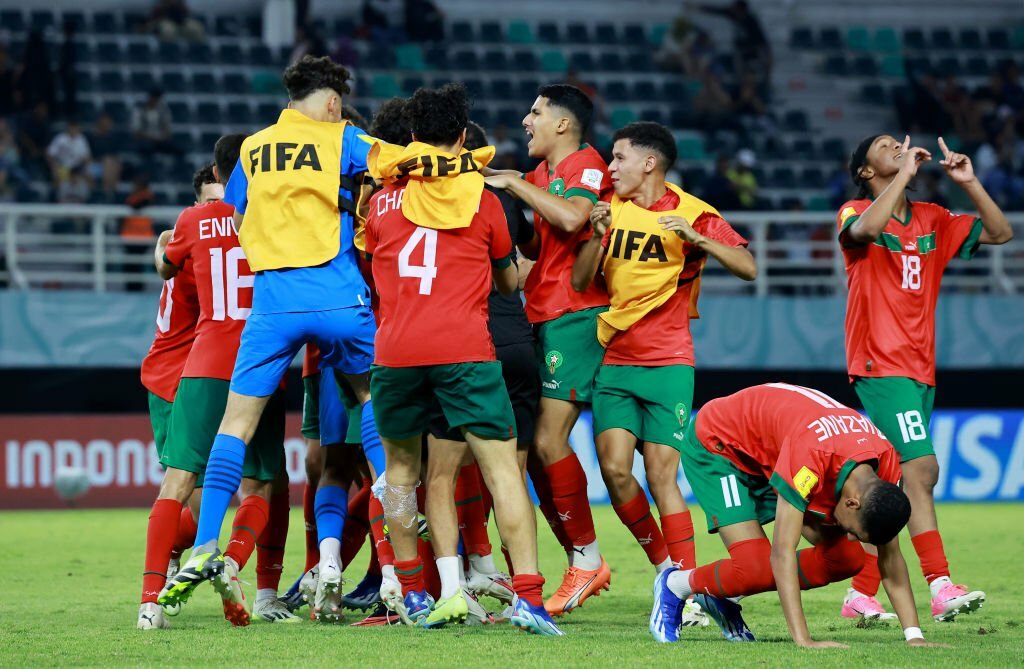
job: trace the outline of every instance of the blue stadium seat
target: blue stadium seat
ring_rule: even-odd
[[[607,80],[603,86],[604,96],[607,99],[616,103],[620,103],[629,99],[629,90],[626,82],[622,80]]]
[[[120,93],[125,91],[126,87],[126,83],[123,73],[119,70],[100,70],[96,84],[97,88],[105,93]]]
[[[68,24],[73,25],[77,31],[83,31],[86,27],[86,21],[84,12],[76,10],[64,10],[61,16],[61,25]]]
[[[597,66],[598,70],[605,72],[609,72],[616,73],[624,70],[624,62],[622,56],[616,51],[601,51],[598,57]]]
[[[208,71],[199,71],[197,70],[192,72],[192,89],[194,93],[203,94],[216,94],[219,90],[218,84],[212,73]]]
[[[967,75],[979,77],[987,75],[991,69],[988,64],[987,59],[983,56],[972,56],[966,59],[964,71]]]
[[[214,62],[212,51],[209,45],[205,43],[191,43],[184,47],[184,58],[186,62],[196,64],[205,64]]]
[[[160,42],[157,47],[156,61],[163,66],[183,63],[184,58],[183,50],[180,42]]]
[[[259,124],[266,126],[275,122],[279,116],[282,110],[280,104],[265,102],[257,104],[256,114],[256,118]],[[370,118],[365,112],[363,117]]]
[[[108,41],[104,40],[97,43],[96,52],[96,57],[98,62],[104,65],[114,65],[121,62],[122,58],[122,51],[118,42],[114,41]]]
[[[695,128],[697,120],[694,113],[689,105],[685,106],[674,105],[670,108],[669,117],[669,126],[674,129],[684,129]]]
[[[824,27],[819,31],[818,46],[820,49],[833,51],[836,50],[842,50],[844,47],[844,41],[838,28],[834,27]]]
[[[471,110],[470,119],[485,129],[485,132],[490,131],[493,126],[495,121],[495,117],[487,107],[475,107]]]
[[[1001,28],[988,29],[987,35],[988,49],[1009,50],[1011,45],[1009,32],[1005,29]]]
[[[960,46],[962,49],[975,50],[979,50],[983,48],[983,45],[980,31],[974,28],[962,29],[959,35]]]
[[[123,16],[124,26],[125,32],[142,32],[144,27],[148,20],[148,14],[141,12],[126,12]]]
[[[31,30],[45,31],[53,28],[57,25],[54,13],[49,10],[34,10],[29,14],[28,28]]]
[[[887,98],[885,89],[881,84],[874,82],[865,83],[861,90],[861,98],[865,101],[874,104],[883,104],[887,102]]]
[[[646,31],[644,25],[640,24],[627,24],[623,26],[622,35],[622,43],[634,46],[639,46],[646,43]]]
[[[665,125],[668,121],[667,115],[658,107],[647,107],[642,109],[640,116],[640,120],[653,122]]]
[[[149,64],[153,61],[154,55],[153,45],[148,41],[132,41],[127,47],[125,57],[126,62],[134,65],[145,64]]]
[[[540,42],[545,43],[557,43],[561,39],[559,27],[556,23],[547,22],[543,22],[538,25],[537,35]]]
[[[797,188],[797,180],[793,169],[786,166],[774,168],[768,178],[769,185],[774,188]]]
[[[102,105],[104,111],[111,116],[115,124],[126,124],[130,122],[130,113],[126,104],[119,100],[109,100]]]
[[[789,158],[794,158],[800,161],[807,161],[815,159],[816,155],[816,151],[812,142],[804,138],[793,141],[790,145],[785,154]],[[808,130],[803,130],[802,132],[808,132]]]
[[[174,100],[168,103],[168,106],[172,123],[185,125],[193,123],[192,115],[192,111],[190,106],[187,102]]]
[[[525,113],[519,108],[506,106],[499,109],[494,119],[495,124],[500,124],[505,126],[515,132],[517,128],[521,128],[521,123]]]
[[[225,75],[222,82],[221,90],[227,94],[243,95],[248,93],[250,89],[248,78],[245,74],[234,72]]]
[[[495,21],[483,21],[480,26],[480,30],[479,41],[490,44],[496,44],[504,41],[504,35],[501,24]]]
[[[594,37],[596,42],[605,45],[613,45],[618,44],[619,39],[615,25],[611,23],[599,23],[595,26]]]
[[[200,124],[220,124],[223,120],[223,113],[219,102],[205,101],[197,103],[194,122]]]
[[[503,72],[510,69],[509,59],[505,51],[501,50],[494,49],[483,52],[483,63],[488,71]]]
[[[214,19],[213,26],[213,33],[218,36],[243,36],[247,34],[247,30],[243,18],[235,15],[219,15]]]
[[[851,67],[851,71],[855,76],[864,77],[870,77],[877,76],[878,72],[878,64],[874,56],[870,55],[861,55],[854,58]]]
[[[158,88],[156,79],[151,71],[134,71],[129,78],[129,85],[131,92],[142,93]]]
[[[959,59],[954,56],[947,56],[939,59],[935,65],[938,75],[942,77],[951,75],[960,77],[963,73],[963,68]]]
[[[450,54],[451,58],[452,68],[465,71],[477,71],[481,64],[476,51],[470,48],[463,48],[454,51]]]
[[[930,48],[934,50],[942,50],[947,51],[955,49],[956,45],[952,31],[948,28],[940,27],[932,30],[930,37]]]
[[[96,79],[90,69],[86,68],[76,68],[75,73],[75,81],[77,85],[78,93],[90,93],[96,90]]]
[[[449,59],[447,49],[440,46],[435,46],[427,49],[425,53],[425,61],[432,69],[443,70],[448,69],[449,65]]]
[[[587,25],[582,23],[569,23],[566,28],[566,41],[572,43],[589,43],[590,37]]]
[[[120,29],[117,15],[113,12],[101,11],[93,12],[92,25],[92,31],[97,34],[108,35],[118,33]]]
[[[77,112],[78,116],[83,123],[91,123],[95,121],[98,113],[98,106],[91,100],[88,99],[78,100],[77,107]]]
[[[801,110],[791,110],[786,112],[783,118],[783,125],[786,130],[797,132],[805,132],[809,131],[809,120],[805,111]]]
[[[196,150],[196,143],[191,131],[180,131],[176,132],[173,132],[171,136],[172,142],[182,151],[186,153],[190,153]]]
[[[538,58],[534,50],[518,50],[513,54],[512,63],[514,69],[520,72],[532,72],[539,70],[539,63]]]
[[[454,21],[451,26],[451,33],[453,38],[459,42],[466,43],[476,42],[475,30],[472,23],[468,21]]]
[[[215,58],[217,62],[229,64],[245,64],[241,47],[236,43],[227,42],[220,45]]]
[[[402,77],[401,86],[403,94],[410,97],[417,89],[425,85],[425,79],[421,76],[410,76],[406,77]]]
[[[646,50],[636,50],[629,53],[626,60],[626,69],[629,71],[635,71],[639,72],[648,71],[652,66],[652,57],[650,51]]]
[[[11,9],[0,10],[0,23],[4,28],[12,33],[21,33],[25,31],[26,27],[25,17],[21,10]]]
[[[273,57],[269,48],[262,44],[251,46],[249,53],[249,61],[253,66],[267,67],[273,65]]]
[[[903,43],[906,48],[912,50],[925,50],[927,47],[927,43],[924,32],[918,28],[906,28],[903,32]]]
[[[638,102],[651,102],[656,101],[661,98],[653,81],[641,80],[635,83],[630,98]]]
[[[485,87],[486,91],[483,97],[490,100],[508,99],[514,89],[513,82],[505,76],[497,75],[485,80]]]
[[[228,124],[247,126],[253,122],[253,113],[250,105],[246,102],[232,102],[227,107],[226,114]]]
[[[684,84],[678,81],[670,81],[663,82],[661,93],[661,99],[672,104],[685,104],[690,98],[687,88]]]
[[[849,72],[845,58],[841,55],[829,55],[824,62],[824,73],[833,76],[846,76]]]
[[[586,73],[596,70],[595,59],[589,51],[576,51],[571,53],[569,61],[569,68]]]
[[[484,84],[481,79],[474,77],[468,77],[463,79],[463,83],[472,100],[478,100],[484,97]]]
[[[816,46],[812,29],[807,27],[798,27],[793,29],[790,36],[790,46],[795,49],[812,49]]]
[[[804,167],[800,175],[800,186],[803,188],[821,188],[825,186],[826,181],[826,177],[822,169],[812,165]]]
[[[524,116],[528,107],[536,98],[541,84],[538,79],[528,77],[526,78],[521,78],[519,82],[515,88],[516,92],[516,99],[522,100],[523,112]]]

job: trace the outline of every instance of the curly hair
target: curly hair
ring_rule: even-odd
[[[628,140],[632,146],[647,149],[658,155],[663,170],[667,171],[675,164],[677,157],[677,150],[674,137],[668,128],[658,123],[646,121],[641,121],[628,124],[615,132],[613,136],[613,143],[623,139]]]
[[[467,126],[470,104],[469,97],[465,87],[460,83],[449,83],[437,89],[419,88],[407,102],[404,111],[404,118],[410,130],[417,140],[430,144],[443,145],[455,143]]]
[[[876,545],[888,544],[910,520],[911,507],[908,497],[899,486],[876,478],[862,500],[862,520],[870,543]]]
[[[381,104],[373,118],[369,131],[370,135],[392,144],[403,145],[408,145],[412,140],[408,125],[404,118],[406,99],[394,97]]]
[[[347,82],[350,77],[349,71],[342,65],[335,63],[327,56],[316,58],[306,54],[301,60],[290,66],[284,71],[282,80],[291,100],[296,101],[303,100],[315,91],[323,89],[331,89],[341,96],[350,93],[350,88]]]
[[[464,149],[471,151],[487,146],[488,143],[485,129],[474,121],[468,121],[467,126],[467,132]]]
[[[213,163],[201,167],[194,173],[192,181],[193,188],[197,201],[200,197],[203,185],[218,183],[213,172]]]

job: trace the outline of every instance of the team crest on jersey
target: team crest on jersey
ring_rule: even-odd
[[[548,188],[549,192],[559,197],[564,197],[565,189],[565,184],[563,179],[559,178],[550,182]]]
[[[797,473],[793,480],[797,492],[805,499],[807,498],[819,480],[818,476],[807,467],[803,466]]]
[[[676,417],[681,427],[685,427],[686,423],[687,415],[687,407],[685,403],[678,403],[674,409]]]
[[[561,367],[564,361],[563,355],[557,350],[549,351],[545,356],[545,361],[550,374],[554,374],[559,367]]]

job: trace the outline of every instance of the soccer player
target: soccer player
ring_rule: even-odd
[[[511,293],[519,283],[506,223],[498,198],[486,191],[479,169],[493,157],[493,147],[464,152],[469,101],[463,86],[451,83],[437,90],[419,89],[407,103],[405,113],[415,142],[406,147],[378,145],[369,160],[370,175],[387,185],[371,199],[366,228],[366,252],[372,259],[374,281],[380,295],[380,317],[372,386],[387,457],[387,472],[375,485],[375,494],[382,502],[396,558],[395,571],[403,587],[404,600],[398,610],[404,621],[436,626],[466,617],[467,605],[459,589],[457,531],[435,541],[443,590],[435,607],[423,581],[423,563],[417,554],[417,489],[421,466],[421,441],[428,425],[435,394],[450,426],[462,428],[490,489],[502,491],[494,506],[499,529],[514,561],[516,601],[510,623],[535,634],[562,635],[542,606],[542,578],[537,569],[536,529],[531,506],[516,459],[515,420],[487,326],[487,299],[493,280],[502,292]],[[444,326],[452,321],[460,325],[456,330]]]
[[[595,383],[593,399],[594,430],[599,462],[616,513],[640,544],[659,573],[674,565],[687,570],[696,567],[691,516],[678,486],[679,451],[692,408],[694,365],[690,318],[695,317],[701,271],[710,255],[736,276],[748,281],[755,279],[757,268],[746,242],[711,206],[664,179],[677,157],[674,137],[668,129],[657,123],[637,121],[614,133],[613,159],[609,167],[614,193],[609,202],[599,202],[589,216],[595,233],[580,252],[574,267],[573,286],[585,291],[601,266],[611,302],[610,310],[599,315],[596,335],[606,352]],[[661,528],[651,511],[647,496],[632,473],[633,455],[640,441],[647,481],[661,517]]]
[[[187,566],[191,574],[210,579],[222,573],[225,564],[217,543],[223,518],[240,481],[240,466],[265,406],[295,354],[308,340],[318,344],[322,354],[321,364],[343,375],[360,402],[364,451],[378,476],[384,459],[374,423],[367,376],[372,357],[372,340],[375,328],[367,287],[360,273],[352,243],[356,194],[369,145],[362,130],[342,121],[342,98],[348,91],[349,71],[329,59],[306,56],[285,71],[283,80],[291,101],[276,123],[248,137],[226,188],[225,202],[234,206],[239,240],[255,276],[252,313],[247,322],[224,415],[210,454],[207,485],[204,489],[195,546]],[[327,622],[339,621],[341,614],[340,543],[348,497],[343,451],[327,449],[315,505],[321,557],[314,615]],[[194,588],[196,581],[176,577],[176,597]]]
[[[537,260],[525,284],[526,314],[537,330],[542,388],[534,442],[535,451],[548,477],[537,486],[549,525],[560,524],[571,561],[560,586],[545,605],[552,616],[565,614],[610,585],[611,571],[600,554],[588,498],[586,475],[567,439],[583,407],[592,401],[593,384],[604,353],[595,336],[598,316],[608,309],[608,296],[601,282],[594,282],[582,293],[571,286],[572,266],[579,248],[591,235],[588,216],[609,185],[607,166],[596,150],[582,142],[593,116],[593,103],[581,90],[569,85],[559,84],[542,87],[523,123],[529,139],[528,154],[542,161],[533,172],[524,175],[507,171],[489,174],[487,182],[512,194],[533,209],[536,234],[528,244],[519,246],[526,256]],[[543,504],[549,488],[552,505]]]
[[[154,341],[141,365],[140,375],[142,384],[147,390],[150,416],[158,458],[162,458],[172,406],[187,359],[195,338],[195,328],[199,315],[199,305],[191,263],[187,263],[178,275],[164,282],[160,297]],[[190,508],[173,500],[156,500],[152,509],[148,526],[142,597],[137,624],[138,629],[148,630],[168,627],[163,610],[155,601],[167,578],[177,572],[177,561],[172,556],[182,534],[189,535],[188,544],[194,539],[195,524]],[[192,180],[197,205],[223,198],[223,186],[214,178],[212,169],[208,166],[197,171]],[[158,266],[173,232],[167,230],[159,236],[154,254],[155,262]],[[178,512],[177,531],[171,535],[168,526],[176,508]]]
[[[954,257],[970,259],[981,244],[1004,244],[1014,235],[1003,212],[982,187],[967,156],[950,151],[941,137],[938,142],[944,157],[940,164],[953,182],[962,187],[977,209],[978,215],[955,215],[937,204],[909,201],[906,189],[921,165],[932,158],[928,150],[911,146],[909,136],[901,143],[887,134],[863,139],[851,158],[850,174],[859,191],[857,198],[842,205],[838,214],[838,235],[846,266],[849,291],[845,324],[848,374],[867,413],[899,452],[903,471],[903,485],[913,509],[908,529],[932,595],[931,612],[936,621],[950,621],[960,613],[970,613],[983,605],[985,594],[953,583],[938,526],[932,493],[940,472],[929,429],[935,389],[935,310],[944,269]],[[878,570],[871,556],[863,573],[856,578],[843,606],[843,615],[883,611],[874,596],[878,587]]]
[[[689,571],[672,567],[657,575],[649,630],[658,642],[676,642],[683,600],[693,594],[731,642],[755,640],[741,617],[741,607],[731,599],[776,589],[792,641],[803,647],[845,647],[835,642],[811,640],[799,592],[849,578],[862,568],[865,553],[858,540],[877,546],[884,583],[910,645],[929,645],[921,635],[907,568],[899,548],[898,534],[910,517],[910,502],[898,485],[900,470],[898,454],[870,421],[817,390],[783,383],[771,383],[748,388],[706,404],[688,426],[685,441],[679,447],[686,476],[706,516],[709,533],[719,533],[730,557]],[[774,521],[773,539],[770,543],[761,525]],[[797,550],[803,536],[814,547]]]

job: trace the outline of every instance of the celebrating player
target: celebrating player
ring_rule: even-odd
[[[510,256],[512,247],[501,206],[493,194],[485,192],[479,169],[493,157],[493,147],[464,152],[469,101],[463,86],[451,84],[436,90],[420,89],[407,103],[405,112],[414,140],[407,148],[381,144],[369,158],[370,175],[387,185],[371,199],[366,228],[367,255],[373,258],[373,275],[381,300],[372,388],[387,455],[387,472],[375,485],[375,494],[382,502],[396,559],[394,565],[405,595],[399,612],[403,620],[435,627],[466,616],[467,606],[459,588],[457,532],[434,540],[443,589],[436,605],[425,591],[422,560],[417,556],[417,488],[421,467],[421,443],[435,395],[450,426],[462,428],[490,489],[502,491],[494,506],[499,529],[513,559],[516,600],[510,623],[536,634],[561,635],[542,606],[542,578],[537,569],[536,530],[529,498],[516,460],[515,420],[487,326],[487,299],[493,280],[503,293],[513,292],[519,280]],[[439,527],[455,529],[455,522],[439,522]],[[449,321],[460,325],[454,330],[443,326]]]
[[[665,173],[676,161],[675,141],[669,129],[652,122],[634,122],[614,134],[613,160],[609,167],[614,193],[609,202],[599,202],[589,216],[595,233],[580,252],[573,271],[573,286],[585,291],[601,266],[612,306],[598,317],[597,338],[606,350],[594,387],[594,432],[601,469],[614,509],[659,572],[673,565],[687,570],[696,567],[691,517],[677,483],[679,451],[692,408],[694,365],[690,318],[695,317],[700,275],[709,254],[742,280],[754,280],[757,266],[744,241],[712,207],[665,180]],[[632,473],[634,450],[641,441],[647,481],[661,517],[661,528],[651,512],[647,496]],[[687,623],[707,622],[702,615]]]
[[[535,211],[535,235],[530,243],[519,246],[526,256],[537,259],[524,287],[527,317],[538,329],[542,389],[534,443],[536,453],[545,470],[546,481],[534,480],[544,512],[571,559],[559,589],[545,604],[552,616],[565,614],[610,585],[611,571],[600,554],[587,493],[586,474],[567,440],[583,406],[592,402],[593,383],[605,351],[594,336],[598,315],[607,310],[608,296],[601,282],[595,282],[582,292],[572,289],[572,266],[579,248],[590,235],[588,216],[608,186],[607,166],[596,150],[582,143],[593,115],[593,102],[574,86],[558,84],[543,87],[522,123],[529,137],[528,154],[543,161],[529,174],[505,171],[488,175],[487,183],[515,195]]]
[[[850,174],[859,191],[857,199],[844,203],[838,214],[839,239],[846,264],[849,290],[846,317],[847,371],[866,412],[900,453],[904,488],[914,509],[909,524],[911,538],[932,594],[931,609],[935,621],[947,621],[980,608],[986,595],[953,583],[937,522],[933,493],[940,472],[929,430],[935,390],[935,310],[944,269],[954,257],[970,259],[981,244],[1005,244],[1014,234],[1003,212],[982,187],[967,156],[950,151],[941,137],[938,142],[944,156],[940,163],[952,181],[962,187],[976,207],[979,215],[955,215],[935,204],[909,201],[905,190],[921,165],[932,158],[926,149],[911,146],[909,136],[901,143],[887,134],[865,138],[851,157]],[[844,616],[883,611],[874,596],[878,587],[878,570],[872,555],[844,601]]]
[[[844,647],[834,642],[811,640],[799,591],[845,580],[859,571],[865,562],[863,546],[846,535],[877,546],[886,591],[895,609],[909,645],[927,645],[920,630],[907,568],[899,548],[898,534],[910,517],[910,502],[897,484],[900,478],[898,455],[880,432],[864,417],[816,390],[782,383],[772,383],[749,388],[706,404],[688,427],[685,441],[680,447],[684,472],[706,515],[709,532],[719,534],[731,557],[693,570],[668,569],[657,576],[649,628],[656,641],[676,642],[683,599],[693,594],[731,642],[755,640],[740,615],[741,607],[730,599],[776,589],[792,640],[803,647]],[[761,526],[775,520],[771,543]],[[814,546],[797,551],[802,536]]]
[[[226,509],[240,481],[241,463],[268,399],[297,351],[308,341],[316,342],[322,353],[322,364],[343,374],[362,404],[361,421],[364,449],[379,474],[382,467],[367,379],[375,327],[366,285],[361,276],[352,244],[354,199],[369,147],[362,130],[342,121],[342,96],[348,92],[348,70],[326,58],[305,57],[285,71],[284,82],[291,101],[275,124],[247,138],[226,190],[225,201],[234,206],[241,245],[255,274],[252,314],[247,322],[224,415],[210,454],[195,547],[187,565],[193,573],[209,579],[222,573],[224,561],[216,545]],[[328,448],[315,506],[321,556],[315,613],[327,622],[340,619],[341,591],[340,539],[347,505],[347,483],[341,470],[345,455]],[[187,579],[175,583],[178,594],[196,586]]]

